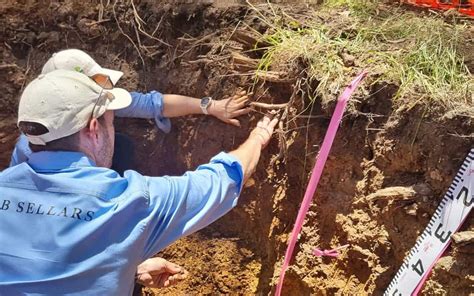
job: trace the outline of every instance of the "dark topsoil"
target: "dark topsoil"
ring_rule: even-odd
[[[457,136],[473,132],[473,123],[467,118],[440,119],[439,111],[428,111],[421,107],[396,113],[391,101],[397,86],[380,84],[370,90],[374,95],[363,98],[354,112],[344,117],[296,250],[294,260],[285,280],[284,295],[347,295],[382,294],[419,234],[426,225],[472,144],[472,138]],[[79,48],[89,52],[101,65],[122,70],[125,74],[119,85],[130,90],[176,93],[198,97],[210,95],[217,99],[251,87],[254,83],[251,77],[238,75],[240,70],[231,57],[236,53],[246,54],[252,39],[236,38],[234,30],[241,20],[262,32],[266,29],[241,1],[209,1],[198,4],[187,1],[163,1],[159,6],[152,1],[136,1],[137,14],[147,23],[143,26],[150,35],[157,28],[153,39],[134,29],[135,18],[130,4],[104,5],[67,1],[58,2],[5,1],[0,8],[0,49],[2,57],[0,66],[2,97],[0,101],[0,167],[6,167],[18,133],[15,124],[17,99],[25,85],[39,73],[43,64],[52,53],[65,48]],[[158,292],[166,294],[266,294],[272,291],[286,246],[286,240],[292,228],[307,179],[328,124],[333,105],[322,107],[317,103],[304,114],[314,116],[296,119],[290,127],[294,130],[279,141],[287,142],[285,160],[271,161],[279,154],[281,143],[275,139],[264,152],[257,171],[240,198],[238,206],[226,216],[199,233],[180,240],[159,255],[184,266],[192,273],[189,279],[175,287]],[[138,171],[148,175],[180,174],[205,162],[222,150],[230,150],[242,142],[262,114],[254,113],[242,118],[242,128],[236,128],[205,116],[194,116],[173,120],[173,129],[169,135],[158,131],[153,122],[135,119],[118,119],[117,129],[133,137],[137,146],[136,166]],[[467,295],[473,292],[472,244],[465,247],[452,246],[436,266],[424,289],[426,295]],[[269,103],[282,103],[293,94],[292,81],[259,82],[254,95]],[[310,254],[314,247],[328,248],[348,243],[350,247],[340,260],[317,258]],[[354,202],[380,189],[394,187],[394,198]],[[399,191],[414,185],[421,189],[407,200],[396,199]],[[127,34],[137,45],[140,37],[142,61],[135,48],[123,33]],[[474,229],[471,215],[463,225],[462,230]],[[301,94],[296,94],[296,108],[302,109],[304,104]],[[147,295],[158,291],[146,290]]]

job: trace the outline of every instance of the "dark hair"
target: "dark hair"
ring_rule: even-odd
[[[79,132],[78,132],[68,136],[55,140],[46,143],[46,145],[37,145],[30,143],[29,144],[30,149],[34,152],[47,151],[79,151]]]
[[[79,151],[79,132],[74,133],[74,134],[61,138],[48,142],[44,145],[37,145],[30,143],[29,144],[30,149],[34,152],[47,151]],[[43,125],[39,123],[35,122],[21,121],[18,125],[20,130],[22,133],[37,136],[47,133],[48,129]],[[103,115],[97,119],[101,125],[105,124],[105,119]]]

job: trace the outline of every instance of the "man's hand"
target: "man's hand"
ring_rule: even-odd
[[[261,142],[262,148],[266,147],[273,133],[275,127],[278,122],[278,118],[276,118],[276,117],[271,120],[269,116],[264,116],[257,124],[257,126],[252,130],[250,134],[249,139],[254,139]]]
[[[155,258],[151,258],[141,263],[137,268],[137,276],[136,281],[141,284],[147,287],[156,288],[169,287],[186,278],[189,273],[183,268],[162,258],[157,257]]]
[[[244,174],[244,178],[243,182],[244,184],[255,170],[260,157],[261,151],[267,145],[270,140],[273,133],[275,127],[278,122],[278,118],[270,119],[271,118],[266,116],[258,122],[257,127],[253,130],[251,132],[248,139],[241,145],[236,149],[228,153],[235,157],[239,160]]]
[[[213,100],[209,108],[209,113],[224,122],[240,127],[240,121],[234,118],[248,113],[252,110],[250,109],[247,104],[249,100],[248,95],[244,90],[236,95],[230,98],[221,100]]]

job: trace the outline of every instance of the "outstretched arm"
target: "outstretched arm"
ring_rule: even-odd
[[[229,153],[237,158],[241,162],[244,175],[244,184],[253,172],[254,172],[260,157],[261,151],[268,143],[279,119],[275,118],[271,121],[269,117],[265,116],[257,125],[251,133],[247,140],[237,149]]]
[[[194,114],[201,114],[203,113],[200,107],[200,99],[191,97],[173,94],[163,94],[163,115],[170,118]]]
[[[225,122],[236,126],[240,126],[240,122],[234,117],[249,113],[251,109],[247,107],[248,97],[245,91],[230,98],[219,100],[212,100],[208,108],[208,113],[213,116]],[[171,94],[165,94],[163,97],[163,115],[166,117],[176,117],[194,114],[204,114],[200,106],[201,99],[186,96]]]
[[[149,210],[147,214],[150,218],[144,231],[148,238],[143,258],[148,258],[181,237],[188,235],[205,227],[225,214],[236,205],[244,182],[254,172],[260,156],[260,150],[268,144],[278,119],[271,120],[266,117],[258,123],[257,127],[252,131],[248,139],[237,149],[229,153],[221,153],[212,158],[208,164],[201,165],[194,171],[190,171],[179,177],[147,177],[147,183],[149,191]]]
[[[146,94],[134,92],[131,92],[132,100],[131,105],[126,108],[115,111],[116,116],[121,117],[155,119],[157,126],[166,133],[170,132],[171,126],[169,118],[194,114],[202,114],[203,112],[200,106],[200,99],[196,98],[172,94],[163,94],[153,91]],[[242,92],[230,98],[219,100],[212,100],[208,110],[209,114],[225,122],[236,126],[240,126],[240,122],[235,117],[248,113],[252,110],[248,107],[248,96],[245,92]]]

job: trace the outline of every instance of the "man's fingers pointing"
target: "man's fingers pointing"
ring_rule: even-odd
[[[273,129],[274,129],[279,120],[278,117],[274,117],[276,118],[273,118],[269,124],[269,126]]]

